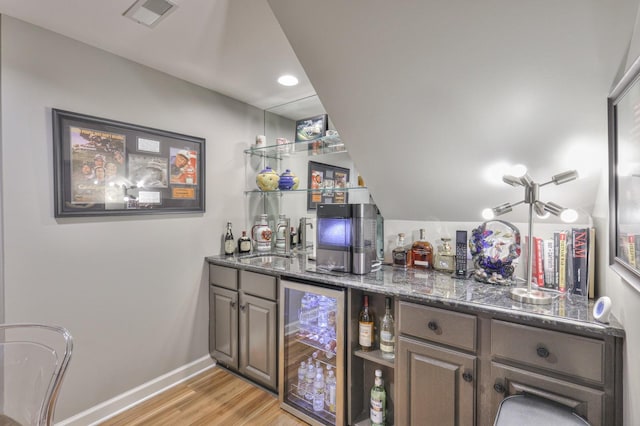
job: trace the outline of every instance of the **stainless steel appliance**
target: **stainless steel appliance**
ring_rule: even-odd
[[[373,264],[378,260],[377,244],[379,239],[377,233],[382,233],[381,220],[377,207],[373,204],[319,204],[317,208],[316,241],[316,263],[318,270],[323,270],[346,272],[357,274],[365,274],[370,272]]]
[[[345,385],[345,289],[314,285],[282,279],[280,283],[279,360],[279,398],[282,408],[313,425],[345,425],[344,395]],[[324,381],[324,402],[313,399],[314,394],[309,395],[313,380],[309,381],[309,375],[299,375],[303,361],[305,365],[303,371],[309,372],[308,363],[310,359],[313,366],[313,374],[317,374],[318,366],[322,373]],[[328,377],[336,378],[332,388],[326,384]]]

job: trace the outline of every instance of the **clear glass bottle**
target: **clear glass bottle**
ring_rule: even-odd
[[[305,394],[305,399],[310,402],[314,401],[313,400],[314,390],[314,383],[316,375],[316,369],[312,362],[312,358],[308,358],[306,381]]]
[[[233,255],[235,250],[235,242],[232,231],[232,224],[231,222],[227,222],[227,226],[225,235],[224,240],[224,251],[225,255]]]
[[[246,231],[244,230],[242,231],[242,235],[238,240],[238,253],[241,254],[246,254],[251,252],[251,247],[252,245],[251,240],[247,235]]]
[[[452,251],[450,244],[451,239],[446,237],[441,237],[442,245],[438,249],[435,259],[434,265],[434,269],[444,272],[455,272],[455,256]]]
[[[306,363],[305,361],[302,361],[298,370],[298,375],[297,394],[302,397],[304,398],[306,391],[306,374],[307,370]]]
[[[312,401],[313,410],[317,412],[324,410],[325,400],[324,389],[325,391],[325,384],[324,380],[323,369],[320,367],[316,369],[316,374],[313,385],[314,390],[313,393],[313,403]]]
[[[325,385],[325,402],[327,410],[332,413],[336,413],[336,390],[337,382],[333,370],[331,370],[330,366],[327,366],[327,377]]]
[[[426,239],[426,233],[425,229],[420,229],[420,236],[419,240],[414,242],[411,248],[411,250],[413,257],[413,264],[414,268],[421,269],[431,269],[433,265],[433,248],[431,244]]]
[[[386,393],[383,385],[382,374],[381,370],[377,369],[375,372],[375,378],[374,385],[371,390],[370,401],[370,422],[371,426],[384,426],[386,422]]]
[[[374,319],[373,314],[369,311],[368,296],[364,294],[363,299],[363,305],[359,314],[359,344],[361,350],[367,352],[373,350],[374,338]]]
[[[385,299],[385,313],[381,321],[380,336],[380,348],[383,358],[388,359],[393,359],[395,356],[395,329],[394,320],[391,311],[391,298],[387,297]]]
[[[405,243],[405,234],[399,232],[396,247],[392,251],[393,266],[402,268],[406,268],[412,266],[412,254],[410,249]]]

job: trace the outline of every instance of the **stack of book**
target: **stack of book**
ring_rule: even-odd
[[[546,238],[534,237],[532,248],[533,252],[531,274],[532,272],[532,282],[540,287],[594,298],[594,282],[595,228],[573,228],[566,230],[561,230],[554,232],[552,237]]]

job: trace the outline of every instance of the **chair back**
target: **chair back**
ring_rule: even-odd
[[[60,388],[72,354],[73,340],[69,332],[64,327],[36,324],[0,324],[0,425],[49,426],[53,424],[55,407]]]

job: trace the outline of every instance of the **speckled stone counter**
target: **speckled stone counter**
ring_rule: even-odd
[[[618,321],[612,316],[609,324],[603,324],[592,319],[593,302],[583,297],[555,294],[553,302],[548,305],[534,305],[517,302],[509,297],[509,287],[492,285],[478,282],[472,279],[456,279],[447,274],[434,271],[402,270],[385,265],[378,271],[363,275],[319,272],[316,268],[315,262],[307,259],[305,254],[290,257],[274,256],[240,257],[213,256],[205,258],[208,263],[288,278],[301,279],[309,282],[355,289],[397,297],[401,299],[466,312],[487,313],[504,319],[591,334],[624,338],[624,330]]]

